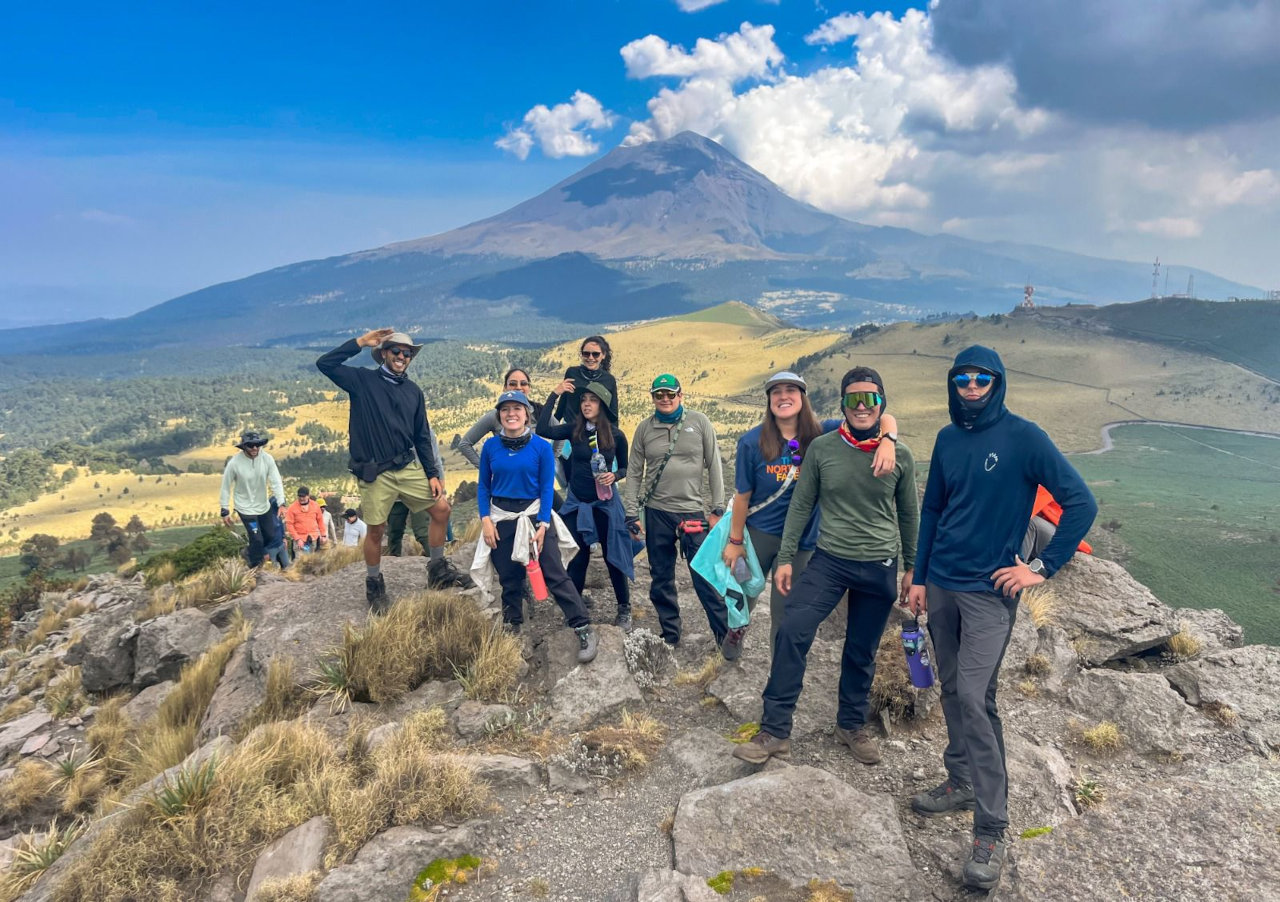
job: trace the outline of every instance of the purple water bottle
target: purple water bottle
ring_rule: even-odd
[[[903,621],[901,629],[901,637],[912,684],[917,689],[930,688],[934,683],[934,675],[928,653],[926,638],[916,619]]]
[[[603,455],[597,451],[592,453],[591,465],[596,484],[596,488],[598,500],[607,501],[613,497],[613,491],[612,486],[600,482],[600,478],[606,473],[610,472],[610,468]]]

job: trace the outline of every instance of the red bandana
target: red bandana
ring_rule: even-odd
[[[881,439],[878,434],[876,438],[864,440],[859,440],[854,437],[846,421],[840,425],[838,431],[842,439],[849,445],[854,448],[867,453],[874,453],[880,443]]]

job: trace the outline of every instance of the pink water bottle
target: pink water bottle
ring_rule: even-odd
[[[594,452],[591,459],[591,465],[596,484],[597,499],[603,501],[610,500],[613,496],[612,486],[601,482],[601,477],[606,473],[610,472],[609,466],[602,454]]]
[[[548,592],[543,572],[537,559],[533,558],[526,564],[527,575],[535,602],[545,602],[548,598]]]

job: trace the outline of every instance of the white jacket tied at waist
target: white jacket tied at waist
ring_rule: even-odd
[[[512,560],[526,566],[531,558],[531,546],[535,531],[532,520],[540,511],[540,501],[536,500],[527,508],[519,513],[510,512],[492,504],[490,517],[494,524],[517,519]],[[487,602],[500,595],[500,587],[495,593],[494,586],[499,584],[497,573],[490,559],[492,551],[481,536],[477,543],[470,573]],[[551,512],[551,527],[558,545],[562,562],[568,562],[580,550],[571,532],[556,512]]]

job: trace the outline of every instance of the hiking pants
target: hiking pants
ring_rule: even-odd
[[[678,513],[645,508],[645,538],[651,576],[650,598],[658,615],[663,639],[672,644],[679,641],[681,633],[681,621],[675,577],[675,567],[678,553],[683,555],[687,563],[693,558],[707,533],[689,534],[676,530],[680,521],[704,519],[702,511]],[[721,643],[728,629],[726,604],[711,585],[689,566],[695,592],[705,611],[717,645]]]
[[[248,515],[237,512],[245,528],[249,544],[246,553],[248,564],[251,568],[260,566],[263,561],[266,548],[282,540],[276,531],[274,514],[270,511],[257,515]]]
[[[763,693],[762,730],[782,739],[791,735],[794,710],[803,685],[807,656],[820,625],[838,604],[847,590],[849,598],[845,640],[842,654],[837,725],[851,731],[866,724],[877,650],[891,609],[897,597],[897,559],[857,561],[842,559],[818,548],[785,602],[785,612],[775,638],[770,676]]]
[[[421,546],[423,555],[429,554],[429,532],[430,518],[429,509],[416,513],[411,513],[409,507],[397,499],[390,510],[387,520],[387,529],[388,555],[401,557],[406,525],[409,524],[415,537]]]
[[[762,571],[769,583],[771,624],[770,645],[771,650],[784,616],[786,601],[789,595],[780,591],[774,581],[772,572],[781,543],[781,535],[772,535],[748,526],[746,527]],[[813,554],[813,550],[797,550],[792,562],[792,584],[793,590]]]
[[[972,784],[976,795],[974,833],[998,834],[1008,827],[1006,758],[1001,721],[997,711],[996,694],[999,668],[1012,633],[1018,601],[994,592],[958,592],[927,584],[928,629],[933,642],[941,689],[941,700],[948,732],[948,745],[944,754],[945,766],[954,780]]]
[[[502,587],[503,618],[506,623],[515,624],[523,623],[526,567],[512,558],[517,520],[506,520],[496,524],[498,541],[490,556]],[[549,527],[538,559],[548,591],[563,613],[567,625],[574,628],[587,625],[589,620],[584,602],[563,567],[553,528]]]
[[[607,511],[593,507],[593,516],[595,528],[616,600],[618,613],[630,611],[630,588],[627,576],[608,560],[609,542],[609,516]],[[569,563],[567,571],[576,589],[581,594],[585,585],[585,580],[591,556],[590,548],[576,528],[576,518],[570,518],[566,521],[580,550]]]

